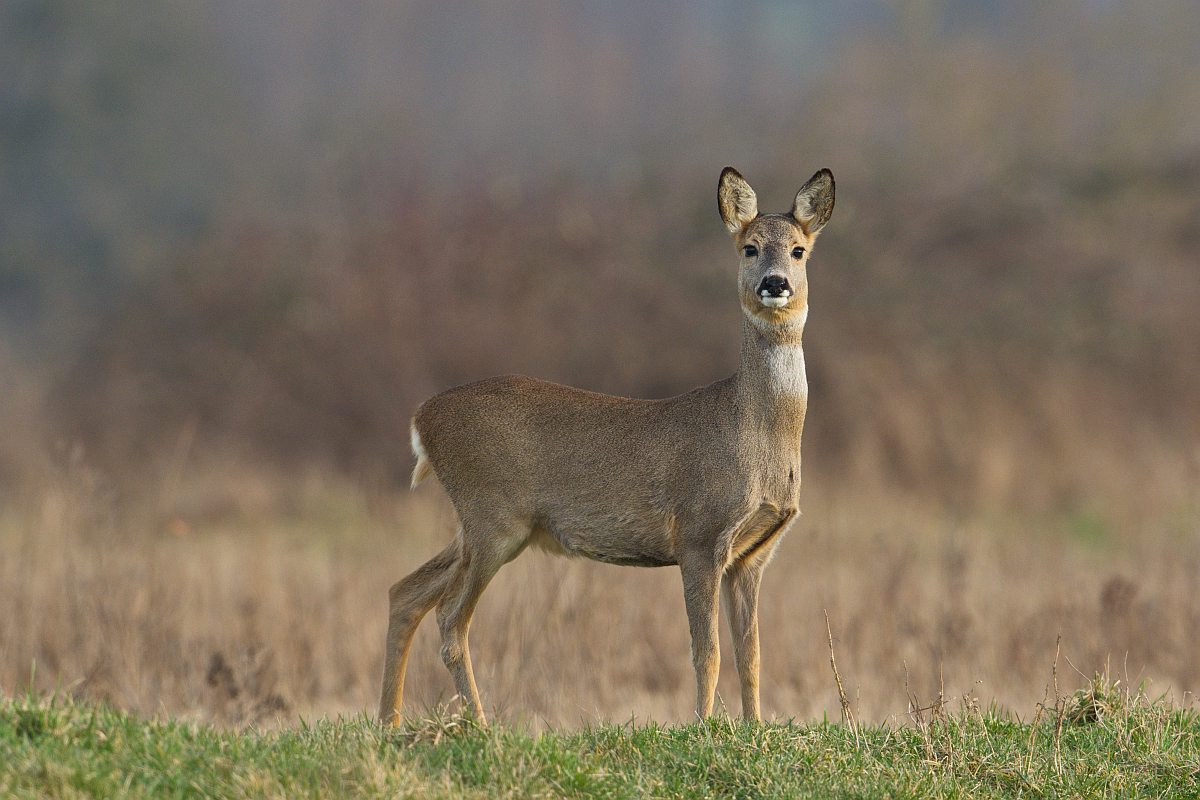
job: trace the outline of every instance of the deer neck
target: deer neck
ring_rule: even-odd
[[[794,450],[798,453],[807,403],[808,387],[802,344],[802,336],[807,314],[807,306],[800,314],[794,315],[786,326],[767,326],[756,318],[744,317],[740,364],[737,376],[739,419],[742,429],[764,435],[782,450]]]

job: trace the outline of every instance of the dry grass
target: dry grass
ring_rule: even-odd
[[[297,483],[282,500],[271,480],[249,473],[186,482],[167,512],[114,513],[113,502],[82,474],[73,473],[9,503],[0,520],[0,692],[58,689],[146,713],[161,712],[239,724],[373,710],[380,676],[387,587],[431,555],[452,532],[453,514],[436,490],[425,488],[411,498],[370,498],[314,476]],[[1029,521],[975,517],[955,520],[894,498],[843,497],[813,485],[806,488],[804,513],[768,573],[763,591],[764,710],[767,715],[835,718],[841,713],[823,611],[828,611],[840,674],[855,714],[864,722],[907,713],[905,690],[918,697],[971,698],[1026,710],[1045,697],[1057,636],[1063,637],[1058,692],[1070,692],[1107,664],[1129,683],[1149,679],[1151,691],[1183,696],[1200,685],[1200,597],[1194,590],[1200,567],[1194,513],[1133,526],[1094,518]],[[527,553],[503,570],[485,595],[472,630],[473,653],[485,702],[508,720],[569,725],[634,717],[666,721],[688,719],[694,689],[677,571],[618,568]],[[409,673],[407,708],[420,709],[450,699],[451,683],[437,656],[435,625],[425,624],[418,636]],[[726,657],[719,690],[736,713],[736,678]]]

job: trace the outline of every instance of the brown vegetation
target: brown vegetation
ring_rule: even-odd
[[[584,198],[585,187],[546,196],[534,185],[508,201],[469,197],[450,205],[396,202],[381,220],[285,230],[242,229],[218,238],[126,300],[101,328],[54,393],[57,422],[111,475],[174,457],[171,443],[192,429],[201,448],[223,447],[285,463],[323,461],[402,484],[410,468],[406,419],[420,400],[438,390],[495,373],[518,372],[617,394],[657,398],[729,375],[736,365],[737,327],[733,257],[712,207],[712,181],[695,179],[695,197],[682,207],[641,194]],[[976,185],[941,196],[887,194],[860,177],[842,180],[847,216],[833,223],[811,265],[812,317],[805,342],[814,402],[805,443],[807,456],[851,481],[899,486],[959,507],[1052,509],[1104,500],[1154,506],[1184,495],[1195,486],[1200,422],[1193,402],[1200,392],[1200,286],[1193,260],[1200,162],[1150,170],[1096,198],[1070,174],[1019,171],[999,185]]]
[[[221,476],[204,498],[199,479],[179,502],[193,517],[119,521],[87,477],[76,474],[8,509],[0,523],[0,606],[0,691],[56,690],[148,713],[164,712],[239,724],[371,710],[377,697],[389,584],[436,552],[452,534],[452,513],[435,488],[423,487],[412,501],[373,500],[313,475],[294,486],[290,497],[272,496],[277,484],[258,474]],[[864,496],[819,483],[808,486],[805,516],[790,533],[763,584],[763,714],[804,717],[839,714],[822,610],[829,612],[842,679],[857,717],[865,721],[905,714],[905,680],[917,696],[969,697],[1025,710],[1044,697],[1057,636],[1074,670],[1059,664],[1063,692],[1107,664],[1119,677],[1180,698],[1200,685],[1200,600],[1193,590],[1200,568],[1193,516],[1121,523],[1068,517],[1040,526],[1022,518],[955,520],[902,499]],[[572,725],[599,719],[687,719],[692,712],[693,678],[677,570],[612,567],[531,553],[502,570],[480,605],[472,641],[482,692],[503,720]],[[409,669],[409,709],[452,699],[452,685],[439,657],[435,625],[419,632]],[[725,630],[720,694],[735,708],[737,687]],[[203,507],[224,509],[206,521]]]

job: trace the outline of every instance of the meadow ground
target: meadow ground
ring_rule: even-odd
[[[167,514],[124,508],[83,476],[74,475],[20,497],[0,511],[0,696],[51,692],[136,713],[230,726],[290,726],[298,720],[373,712],[377,702],[389,585],[435,553],[453,533],[453,514],[434,486],[410,495],[370,495],[316,474],[295,482],[286,496],[258,472],[176,486]],[[793,527],[766,576],[762,593],[763,711],[767,719],[837,719],[842,711],[830,666],[826,612],[849,705],[862,723],[904,722],[911,697],[1026,710],[1047,702],[1058,643],[1058,689],[1069,694],[1100,672],[1186,705],[1200,682],[1199,544],[1189,509],[1166,509],[1155,519],[1086,513],[1028,518],[952,514],[884,496],[846,497],[818,486],[805,488],[804,517]],[[528,552],[502,571],[485,594],[471,631],[472,652],[484,702],[498,720],[535,731],[639,720],[691,722],[694,683],[678,571],[613,567]],[[415,716],[453,698],[431,618],[420,629],[411,658],[405,702]],[[725,630],[719,707],[737,715],[739,693]]]
[[[1024,724],[1008,715],[968,708],[949,715],[935,710],[904,726],[853,727],[826,723],[749,725],[720,718],[668,728],[657,724],[599,725],[571,732],[530,733],[501,726],[484,732],[454,716],[417,720],[396,731],[383,731],[365,719],[326,721],[280,731],[231,731],[180,721],[148,721],[100,707],[26,697],[0,704],[0,793],[7,797],[490,797],[921,797],[1194,796],[1200,789],[1200,719],[1196,714],[1098,682],[1041,710]]]

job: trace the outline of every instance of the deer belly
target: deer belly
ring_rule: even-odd
[[[670,566],[676,563],[669,519],[659,514],[626,514],[580,513],[565,518],[540,520],[535,526],[530,545],[554,554],[585,558],[614,565],[653,567]]]

